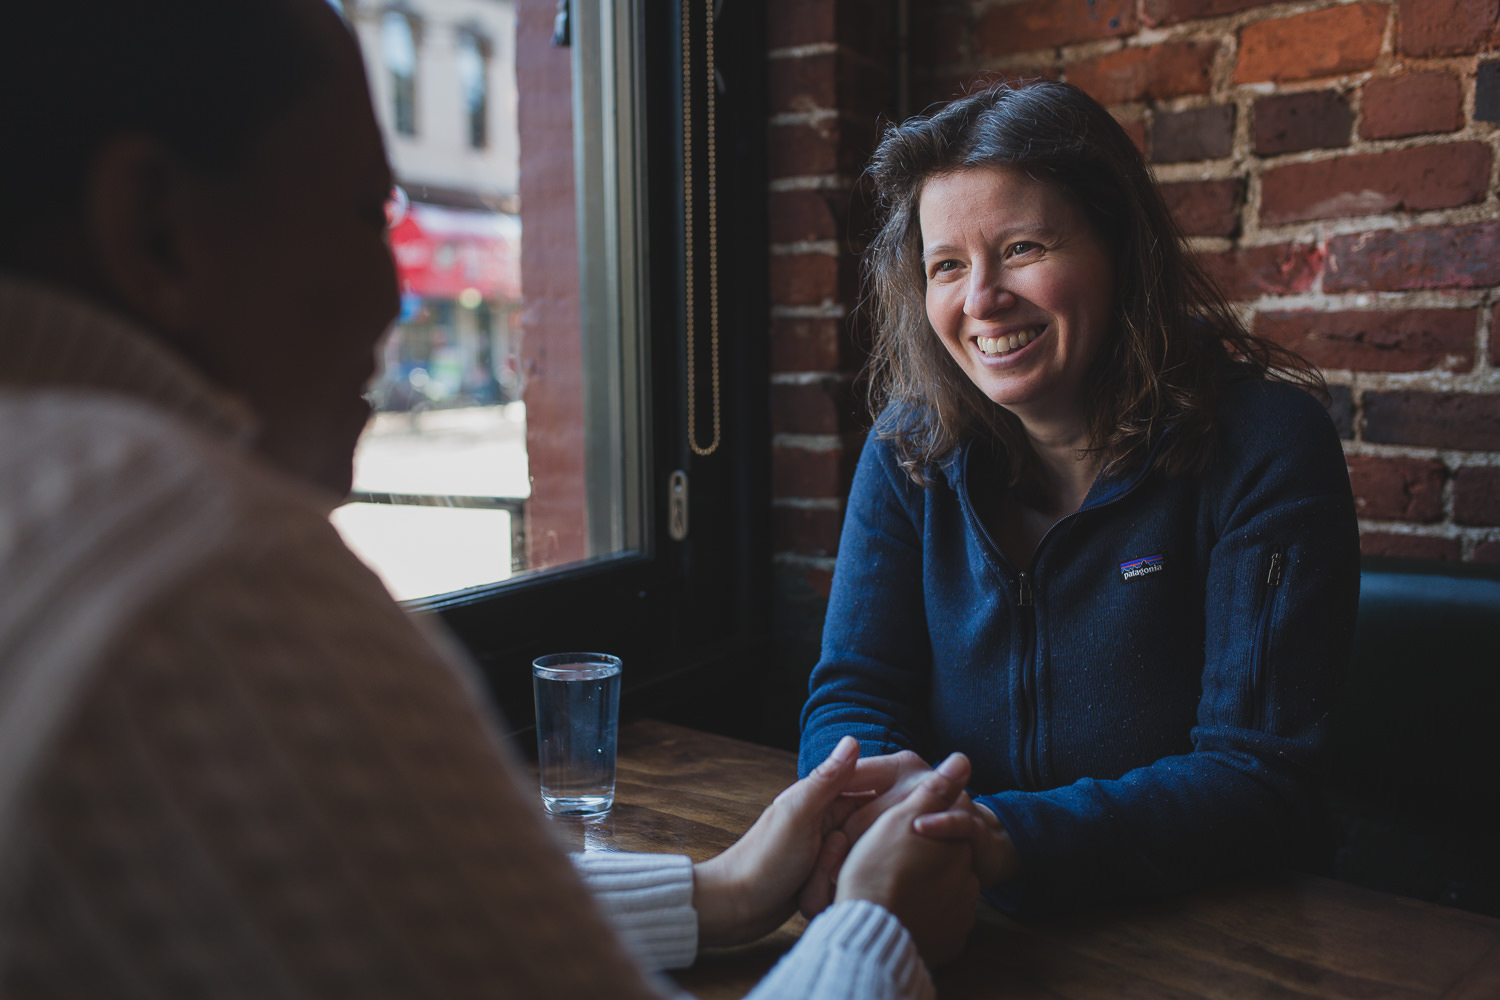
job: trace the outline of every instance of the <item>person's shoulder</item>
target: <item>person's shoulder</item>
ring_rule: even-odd
[[[1291,383],[1255,377],[1231,377],[1223,387],[1215,412],[1215,420],[1223,440],[1244,445],[1260,442],[1272,447],[1294,446],[1299,442],[1326,443],[1331,435],[1336,441],[1336,431],[1328,411],[1309,389]]]
[[[920,493],[923,484],[947,483],[953,480],[964,448],[961,444],[940,455],[924,462],[913,454],[928,431],[928,422],[935,418],[923,406],[910,402],[894,402],[886,406],[876,418],[864,444],[862,461],[878,463],[892,480]]]
[[[1348,479],[1342,443],[1329,412],[1309,390],[1294,384],[1251,377],[1225,385],[1216,410],[1216,443],[1209,479],[1230,495],[1255,495],[1288,492],[1297,494],[1348,493]]]
[[[326,508],[312,492],[266,466],[242,446],[215,436],[159,407],[122,394],[72,390],[0,391],[0,417],[8,431],[0,450],[0,502],[9,516],[49,525],[119,525],[123,531],[133,522],[138,531],[151,524],[163,536],[184,532],[189,524],[215,523],[221,531],[231,531],[271,507],[285,512],[284,520],[326,524]]]
[[[85,502],[94,491],[105,491],[117,500],[198,482],[201,488],[223,486],[221,476],[207,473],[208,453],[201,435],[190,426],[151,405],[114,393],[56,389],[0,392],[0,417],[8,431],[0,452],[0,465],[22,475],[5,477],[7,493],[16,498],[34,493],[45,484],[48,502],[58,511],[72,502]]]

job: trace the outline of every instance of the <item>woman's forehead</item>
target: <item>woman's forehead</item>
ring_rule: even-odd
[[[1066,190],[1053,181],[1039,179],[1020,168],[1006,165],[988,165],[934,174],[927,179],[917,200],[920,230],[985,227],[1062,228],[1086,222],[1078,205]]]

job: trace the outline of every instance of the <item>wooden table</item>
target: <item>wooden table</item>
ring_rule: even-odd
[[[1154,1000],[1293,998],[1500,1000],[1500,921],[1315,877],[1300,876],[1231,885],[1179,899],[1021,926],[994,913],[981,918],[962,956],[935,976],[940,997],[1072,1000],[1136,997]],[[701,861],[723,850],[743,832],[779,790],[796,778],[792,754],[644,719],[621,730],[617,804],[609,816],[590,822],[555,821],[559,833],[574,850],[681,852]],[[683,988],[706,1000],[741,997],[794,942],[804,923],[798,917],[756,945],[703,953],[695,966],[674,976]]]

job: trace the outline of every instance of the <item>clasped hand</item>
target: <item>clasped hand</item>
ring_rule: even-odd
[[[778,795],[744,837],[719,856],[695,866],[695,902],[702,946],[729,945],[756,939],[781,925],[799,906],[809,918],[836,901],[863,899],[880,904],[901,919],[929,966],[937,966],[959,954],[972,924],[980,885],[1007,875],[1015,863],[1008,839],[989,813],[971,802],[964,790],[971,768],[965,756],[955,753],[932,770],[911,752],[859,760],[857,741],[846,736],[816,770]]]

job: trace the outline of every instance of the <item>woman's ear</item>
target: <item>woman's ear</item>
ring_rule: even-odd
[[[185,330],[191,322],[191,269],[184,258],[185,225],[190,224],[189,172],[160,142],[143,136],[127,135],[109,141],[95,158],[84,192],[84,225],[103,292],[119,307],[150,328],[169,336]]]

